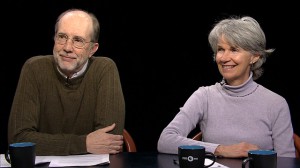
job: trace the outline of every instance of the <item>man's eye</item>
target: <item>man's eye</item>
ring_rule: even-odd
[[[59,34],[57,37],[61,39],[67,39],[67,37],[65,35]]]
[[[73,38],[74,42],[79,42],[83,43],[85,41],[83,39],[79,38],[74,38],[74,40]]]

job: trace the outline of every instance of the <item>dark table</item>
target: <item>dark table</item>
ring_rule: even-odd
[[[110,164],[108,165],[101,166],[99,167],[118,168],[179,168],[179,165],[174,164],[173,160],[178,159],[177,155],[173,155],[157,153],[153,152],[154,153],[145,153],[141,152],[131,153],[124,152],[119,154],[113,155],[110,156]],[[277,168],[300,168],[300,159],[283,157],[278,157],[277,163]],[[225,165],[231,168],[241,168],[242,160],[243,159],[236,159],[218,158],[216,161],[221,164]]]
[[[179,168],[179,165],[175,164],[174,163],[174,159],[178,161],[178,159],[177,155],[165,154],[153,152],[133,152],[131,153],[125,152],[122,153],[114,155],[110,155],[110,163],[105,165],[101,165],[85,167],[78,167],[81,168]],[[300,159],[294,158],[282,157],[278,157],[277,160],[277,168],[300,168]],[[231,168],[241,168],[242,166],[242,159],[217,158],[217,162]],[[46,163],[35,167],[38,168],[48,168],[49,163]]]

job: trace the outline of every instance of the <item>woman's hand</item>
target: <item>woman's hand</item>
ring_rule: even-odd
[[[216,156],[218,156],[230,158],[235,158],[248,157],[248,151],[252,150],[256,150],[260,148],[257,145],[251,144],[245,142],[241,142],[241,143],[230,145],[220,145],[216,148],[215,153]]]

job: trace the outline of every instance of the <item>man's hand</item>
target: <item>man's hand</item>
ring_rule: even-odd
[[[106,133],[110,131],[111,131],[115,128],[115,124],[113,124],[111,125],[106,127],[95,131],[88,134],[86,140],[87,150],[89,153],[98,154],[115,154],[120,152],[123,151],[123,136],[121,135],[117,135]]]

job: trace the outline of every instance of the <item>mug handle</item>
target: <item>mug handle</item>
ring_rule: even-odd
[[[247,163],[253,159],[249,157],[247,158],[242,161],[242,168],[245,168]]]
[[[208,157],[206,156],[211,156],[212,160],[212,163],[208,165],[204,165],[204,168],[207,168],[211,166],[215,163],[216,159],[216,156],[211,152],[205,152],[205,156]]]
[[[9,151],[8,149],[5,153],[5,158],[8,163],[11,163],[9,152]]]

